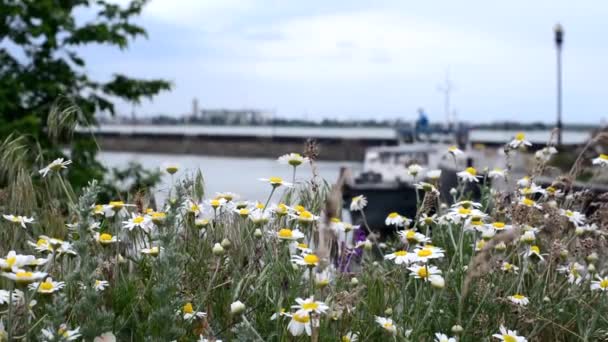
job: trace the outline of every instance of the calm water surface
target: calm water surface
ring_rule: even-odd
[[[207,194],[212,194],[229,191],[239,194],[242,199],[265,201],[270,191],[270,186],[266,183],[259,181],[258,178],[266,178],[277,175],[287,181],[291,181],[292,175],[292,170],[290,166],[279,164],[275,159],[249,158],[232,158],[190,155],[150,154],[123,152],[100,152],[99,159],[106,167],[125,167],[131,161],[139,162],[146,168],[158,168],[167,162],[177,163],[181,168],[175,177],[187,174],[193,174],[200,168],[205,178]],[[319,175],[331,183],[336,181],[339,174],[340,166],[350,166],[355,172],[361,169],[361,163],[320,161],[318,165]],[[162,182],[158,189],[157,200],[163,200],[172,178],[164,172]],[[302,180],[309,179],[312,175],[310,166],[308,164],[297,167],[297,179]]]

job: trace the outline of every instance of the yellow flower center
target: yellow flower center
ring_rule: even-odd
[[[192,304],[188,302],[183,307],[183,312],[187,314],[192,314],[194,312]]]
[[[270,183],[274,185],[280,185],[284,182],[283,181],[281,177],[270,177],[269,180]]]
[[[546,188],[546,191],[550,193],[555,193],[556,191],[556,189],[554,187],[550,186]]]
[[[166,170],[169,174],[173,174],[177,172],[178,171],[178,167],[176,166],[168,166],[167,168],[166,166]]]
[[[509,263],[505,263],[503,266],[505,270],[511,270],[513,266],[513,265]]]
[[[45,291],[49,291],[53,289],[54,287],[53,283],[45,281],[40,284],[40,289]]]
[[[388,217],[393,219],[399,217],[399,214],[395,212],[393,212],[389,214]]]
[[[256,208],[262,210],[260,209],[264,209],[264,204],[259,202],[257,203],[256,204]]]
[[[433,254],[433,251],[430,249],[425,248],[420,250],[419,250],[417,254],[420,257],[427,257]]]
[[[428,276],[428,272],[426,267],[420,267],[417,272],[418,276],[421,278],[426,278]]]
[[[190,207],[190,211],[195,212],[200,210],[199,206],[196,204],[192,204]]]
[[[144,217],[142,216],[138,216],[134,217],[132,221],[136,224],[140,224],[144,222]]]
[[[112,201],[109,203],[113,210],[119,210],[123,208],[124,206],[124,202],[122,201]]]
[[[153,220],[161,220],[166,218],[166,214],[163,212],[155,212],[151,214]]]
[[[470,175],[475,176],[477,175],[477,171],[476,169],[472,167],[467,167],[465,171],[470,174]]]
[[[301,205],[297,205],[296,207],[295,205],[295,210],[299,213],[306,211],[305,207]]]
[[[10,266],[7,268],[12,268],[12,267],[15,263],[17,259],[15,256],[11,256],[13,257],[8,257],[6,260],[7,265]]]
[[[471,209],[469,209],[461,207],[460,209],[459,207],[458,213],[462,215],[468,215],[472,213]]]
[[[536,202],[528,198],[524,198],[522,202],[524,205],[529,206],[534,206]]]
[[[305,324],[309,323],[310,319],[309,315],[305,313],[300,314],[298,313],[297,313],[293,315],[293,318],[296,322]]]
[[[308,248],[308,245],[305,243],[299,243],[298,242],[297,247],[304,249]]]
[[[485,247],[486,241],[484,240],[479,240],[477,243],[476,248],[479,250],[483,249]]]
[[[494,228],[498,230],[504,229],[505,225],[505,223],[503,222],[494,222],[493,225]]]
[[[525,138],[525,134],[522,132],[520,132],[515,135],[515,140],[519,141],[523,141]]]
[[[33,273],[31,272],[24,271],[20,271],[15,274],[16,278],[21,278],[21,279],[25,278],[29,278],[33,277]]]
[[[20,218],[18,216],[14,216],[12,219],[12,222],[20,222]]]
[[[531,246],[531,250],[533,253],[540,254],[540,248],[538,246],[534,245],[535,246]]]
[[[575,214],[571,211],[569,210],[568,209],[565,213],[566,216],[571,217]]]
[[[319,306],[316,302],[312,302],[310,303],[306,303],[302,304],[302,309],[307,310],[316,310]]]
[[[383,324],[383,327],[386,329],[391,329],[393,328],[393,324],[391,322],[387,322]]]
[[[97,213],[99,213],[103,212],[103,205],[97,204],[99,205],[95,205],[95,209],[93,210]]]
[[[312,219],[313,217],[312,213],[311,213],[308,211],[302,211],[301,213],[300,211],[299,217],[303,219]]]
[[[409,240],[415,240],[415,235],[416,233],[412,230],[408,230],[406,234],[406,238]]]
[[[247,209],[240,209],[239,211],[239,215],[244,216],[248,216],[249,214],[249,210]]]
[[[608,161],[608,155],[606,154],[600,154],[599,157],[600,159]]]
[[[293,233],[291,229],[284,228],[279,230],[278,235],[281,238],[289,238],[293,237]]]
[[[394,255],[399,257],[403,257],[407,255],[408,253],[408,252],[403,250],[399,250],[399,251],[394,252]]]
[[[433,219],[429,217],[426,217],[424,220],[425,224],[428,225],[432,224],[433,223]]]
[[[608,278],[606,278],[601,280],[599,285],[601,286],[599,287],[606,289],[604,288],[608,288]]]
[[[335,217],[333,218],[331,218],[331,222],[334,223],[340,223],[340,219]]]
[[[49,242],[45,239],[38,239],[36,245],[39,247],[47,247],[49,244]]]
[[[214,199],[210,201],[211,206],[215,208],[219,207],[220,205],[220,201],[218,199]]]
[[[108,242],[112,241],[112,235],[111,235],[107,233],[104,233],[99,236],[99,240],[102,242]]]
[[[526,297],[521,294],[516,294],[512,296],[514,299],[521,300],[525,298]]]
[[[308,254],[304,256],[303,260],[306,264],[311,265],[315,265],[319,262],[319,258],[316,255],[312,254]]]
[[[347,336],[346,335],[341,337],[341,342],[351,342],[351,339]]]
[[[517,342],[517,339],[514,337],[510,335],[503,335],[502,338],[503,336],[503,341],[506,342]]]
[[[449,152],[454,152],[458,150],[457,146],[450,146],[448,149]]]

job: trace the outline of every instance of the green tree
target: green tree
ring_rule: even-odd
[[[102,82],[91,79],[86,72],[86,62],[77,52],[84,46],[92,44],[108,44],[124,50],[134,38],[147,36],[145,30],[131,21],[141,13],[148,0],[132,0],[129,4],[122,6],[102,0],[0,0],[0,138],[4,138],[15,132],[29,136],[32,142],[38,143],[49,160],[59,154],[61,145],[70,145],[72,158],[78,161],[70,169],[69,176],[72,184],[80,188],[91,177],[100,178],[103,174],[103,168],[95,159],[97,146],[91,136],[69,134],[76,125],[90,125],[95,123],[94,114],[99,111],[107,111],[114,114],[114,100],[120,99],[136,103],[143,98],[150,98],[162,91],[170,89],[170,82],[158,79],[137,79],[115,73],[109,81]],[[83,23],[76,19],[76,12],[93,12],[96,16]]]

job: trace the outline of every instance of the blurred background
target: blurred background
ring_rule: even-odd
[[[306,141],[313,139],[318,150],[318,169],[322,177],[335,182],[343,165],[356,172],[365,169],[363,162],[371,147],[416,144],[454,144],[465,150],[483,150],[487,159],[502,155],[502,146],[521,131],[532,144],[528,149],[530,156],[549,143],[565,153],[552,163],[558,169],[567,170],[590,139],[606,128],[607,106],[608,46],[603,43],[607,28],[608,4],[602,1],[513,1],[497,3],[478,0],[451,2],[356,1],[198,0],[96,0],[0,0],[0,135],[7,150],[9,139],[22,134],[51,160],[62,154],[75,160],[68,174],[73,185],[82,186],[91,178],[107,178],[109,183],[131,188],[169,180],[154,170],[167,161],[179,163],[184,173],[201,168],[208,181],[209,191],[235,191],[250,199],[268,190],[254,179],[276,175],[289,179],[291,171],[277,164],[276,157],[287,152],[303,152]],[[530,161],[524,157],[516,165],[523,176]],[[605,150],[601,142],[588,149],[591,156]],[[582,175],[580,180],[589,180],[593,175]]]

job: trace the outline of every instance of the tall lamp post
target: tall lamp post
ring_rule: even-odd
[[[562,145],[562,80],[561,55],[564,35],[564,31],[562,26],[559,23],[554,26],[554,35],[556,48],[557,66],[557,127],[558,131],[557,140],[557,145],[560,146]]]

